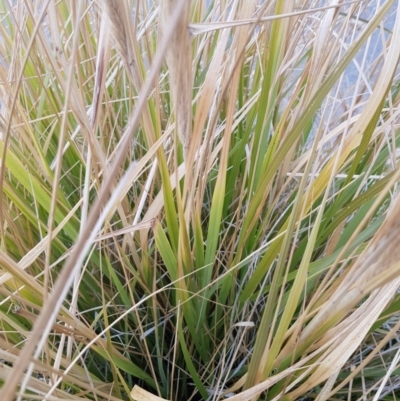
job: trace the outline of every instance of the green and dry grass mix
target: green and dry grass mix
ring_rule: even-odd
[[[0,363],[0,401],[23,400],[231,400],[394,400],[400,395],[400,292],[399,104],[400,6],[396,0],[337,1],[299,0],[58,0],[1,0],[0,5]]]

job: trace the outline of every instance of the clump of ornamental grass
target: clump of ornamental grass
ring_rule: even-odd
[[[239,0],[224,1],[180,0],[140,1],[127,0],[45,1],[0,1],[0,160],[0,360],[0,400],[150,400],[159,397],[170,400],[325,400],[392,399],[399,386],[399,344],[400,200],[398,195],[400,134],[399,103],[400,8],[394,0],[377,1]]]

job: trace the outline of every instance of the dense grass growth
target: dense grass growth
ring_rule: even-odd
[[[395,0],[373,0],[342,3],[336,0],[81,0],[1,0],[0,5],[0,159],[0,360],[0,400],[132,400],[131,391],[136,384],[150,393],[169,400],[325,400],[393,400],[400,388],[399,345],[400,278],[399,117],[400,6]]]

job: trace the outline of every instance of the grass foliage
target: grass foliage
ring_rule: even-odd
[[[400,8],[396,0],[342,2],[309,0],[163,0],[157,1],[112,0],[4,0],[0,2],[0,156],[0,360],[1,400],[130,400],[135,385],[168,400],[313,400],[393,400],[400,386],[399,339],[400,200],[398,196],[400,132],[399,103]]]

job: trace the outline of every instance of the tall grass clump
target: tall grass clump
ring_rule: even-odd
[[[340,1],[334,0],[80,0],[0,0],[0,363],[0,400],[230,400],[392,400],[399,394],[400,238],[399,158],[400,129],[400,7],[395,0]]]

